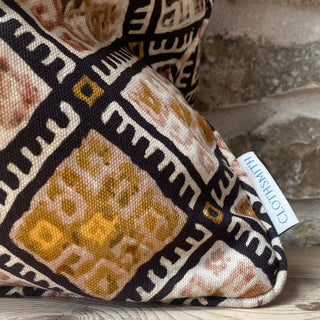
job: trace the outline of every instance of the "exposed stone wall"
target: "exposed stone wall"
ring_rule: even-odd
[[[255,151],[267,167],[293,205],[301,224],[286,233],[283,237],[285,244],[320,245],[320,236],[316,226],[320,226],[320,149],[320,0],[215,0],[213,16],[206,35],[203,47],[200,84],[196,107],[220,132],[236,156],[251,150]]]

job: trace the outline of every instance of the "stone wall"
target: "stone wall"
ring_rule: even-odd
[[[320,161],[320,0],[215,0],[213,15],[203,44],[200,85],[195,106],[220,132],[236,156],[251,150],[255,151],[259,157],[265,164],[293,206],[301,223],[286,233],[282,237],[285,244],[303,245],[320,245],[320,172],[318,168]]]

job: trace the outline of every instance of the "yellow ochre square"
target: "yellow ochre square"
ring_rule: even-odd
[[[38,243],[38,244],[41,248],[41,250],[47,250],[52,248],[60,241],[63,236],[62,232],[58,231],[60,230],[52,224],[45,220],[42,220],[37,223],[35,227],[31,230],[29,235],[30,239]]]
[[[87,103],[89,107],[92,107],[93,105],[96,101],[104,92],[104,90],[98,86],[98,84],[90,79],[87,75],[83,75],[81,79],[73,86],[73,91],[76,97],[83,101]],[[84,91],[84,89],[88,86],[91,91],[90,93],[86,94],[82,91]]]
[[[96,242],[100,245],[102,245],[111,235],[116,233],[115,222],[116,222],[116,218],[112,221],[107,220],[103,217],[102,213],[95,213],[93,217],[85,224],[80,228],[80,232],[84,237],[88,239]]]

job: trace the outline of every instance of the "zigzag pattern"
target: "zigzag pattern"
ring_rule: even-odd
[[[102,116],[102,120],[109,132],[108,139],[115,141],[120,139],[126,141],[125,145],[127,153],[135,156],[137,160],[143,164],[154,177],[165,186],[167,190],[170,188],[170,194],[175,193],[176,199],[180,199],[181,203],[185,203],[192,209],[195,205],[201,193],[199,186],[191,177],[189,173],[184,168],[177,156],[172,153],[164,144],[156,143],[154,139],[146,130],[141,127],[127,115],[118,103],[111,103]]]
[[[142,0],[137,3],[130,1],[128,10],[130,13],[130,15],[128,15],[128,20],[127,32],[132,35],[145,34],[149,26],[148,20],[149,21],[151,17],[152,11],[151,9],[153,8],[155,4],[155,0]]]
[[[39,274],[39,272],[31,268],[27,265],[21,262],[21,260],[17,261],[17,258],[13,258],[8,254],[5,253],[0,256],[0,264],[2,269],[20,278],[32,283],[36,286],[44,289],[48,289],[60,292],[64,291],[63,287],[61,287],[56,284],[43,275]]]
[[[189,33],[185,34],[181,37],[172,35],[174,36],[166,38],[154,40],[153,39],[150,43],[150,48],[149,52],[150,56],[154,56],[169,53],[173,47],[175,52],[180,53],[184,52],[192,43],[194,36],[194,32],[192,31]]]
[[[33,296],[42,296],[46,291],[47,290],[37,288],[29,287],[17,287],[5,286],[1,286],[0,289],[0,297],[5,297],[3,296],[18,298],[26,296],[30,297]]]
[[[144,268],[143,273],[147,276],[143,276],[141,271],[137,273],[138,279],[143,279],[143,281],[138,281],[139,285],[133,288],[132,285],[128,284],[129,288],[125,288],[116,299],[124,299],[129,302],[156,300],[161,299],[161,295],[164,296],[167,294],[160,292],[166,292],[166,287],[178,273],[181,277],[181,270],[188,262],[191,256],[198,250],[200,246],[207,242],[207,240],[211,238],[212,234],[209,230],[202,225],[196,223],[194,226],[190,226],[190,233],[193,235],[183,239],[181,238],[178,245],[169,250],[167,249],[165,254],[153,258]],[[138,283],[134,279],[132,283]]]
[[[279,260],[276,258],[276,254],[273,247],[268,242],[265,237],[260,233],[254,230],[251,225],[240,218],[232,215],[231,222],[228,227],[227,231],[229,234],[230,240],[226,242],[239,252],[245,254],[246,252],[250,252],[250,258],[254,263],[258,267],[262,269],[268,276],[270,281],[274,281],[274,272],[279,269]]]
[[[185,243],[188,248],[183,248],[184,244],[182,243],[174,249],[174,253],[178,256],[177,260],[173,262],[169,259],[164,256],[161,257],[158,264],[162,270],[161,274],[159,275],[158,267],[149,270],[147,276],[151,283],[153,288],[150,292],[149,288],[141,286],[136,288],[136,292],[140,297],[139,301],[146,301],[150,300],[163,289],[168,282],[178,273],[187,262],[191,255],[204,243],[212,236],[211,232],[203,226],[199,224],[195,224],[195,229],[203,233],[201,240],[197,240],[192,237],[186,238]],[[162,275],[167,274],[164,276]]]
[[[66,77],[73,72],[76,66],[75,62],[60,51],[53,43],[49,42],[37,32],[19,16],[15,19],[10,17],[10,15],[2,9],[0,9],[0,37],[20,55],[32,68],[49,86],[53,87],[61,84]]]
[[[101,63],[93,65],[91,68],[107,85],[111,85],[121,76],[123,72],[129,68],[139,60],[134,56],[133,56],[129,50],[125,48],[122,48],[118,51],[110,54],[105,58],[101,60]]]
[[[1,175],[0,188],[0,205],[3,205],[2,213],[8,212],[19,193],[33,180],[46,160],[77,127],[80,123],[80,117],[67,102],[61,102],[55,112],[48,118],[42,117],[28,126],[21,135],[16,138],[18,147],[11,145],[7,146],[7,150],[3,150],[0,155],[0,171]],[[6,216],[3,213],[2,219]]]

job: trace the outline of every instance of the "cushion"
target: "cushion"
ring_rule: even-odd
[[[16,0],[0,0],[0,292],[0,296],[44,296],[89,297],[118,301],[145,302],[149,301],[212,306],[253,307],[267,303],[281,291],[286,277],[286,259],[278,236],[250,181],[216,130],[188,105],[193,102],[198,78],[197,71],[200,56],[199,45],[208,21],[212,5],[210,0]]]

